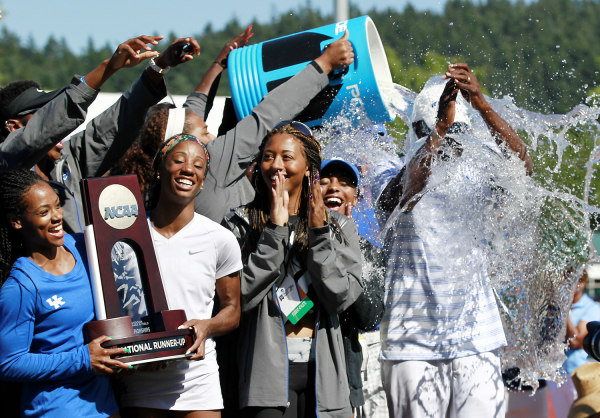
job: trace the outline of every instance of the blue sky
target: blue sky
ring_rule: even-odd
[[[51,34],[59,39],[64,37],[74,53],[79,53],[91,36],[97,47],[108,42],[114,47],[126,39],[141,34],[151,34],[155,33],[167,35],[171,31],[182,36],[200,32],[208,22],[212,22],[213,28],[218,29],[235,16],[243,24],[249,23],[255,18],[262,22],[268,22],[272,17],[288,11],[298,10],[302,6],[308,4],[308,0],[214,0],[210,1],[190,0],[102,0],[93,2],[80,0],[0,0],[3,18],[0,24],[26,40],[32,36],[38,46],[42,46]],[[383,10],[389,7],[402,11],[409,1],[418,10],[441,11],[446,0],[360,0],[351,3],[360,3],[360,8],[364,11],[372,9]],[[311,0],[310,5],[329,15],[333,11],[334,0]],[[294,28],[290,28],[290,33],[296,32]]]

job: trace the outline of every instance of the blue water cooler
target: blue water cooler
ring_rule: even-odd
[[[239,120],[250,114],[254,108],[266,94],[305,68],[308,63],[321,55],[328,45],[342,36],[347,28],[349,32],[349,40],[354,48],[355,62],[346,70],[333,72],[330,76],[330,83],[309,105],[297,118],[311,126],[317,126],[347,110],[361,108],[372,123],[382,123],[392,121],[392,116],[384,101],[383,94],[392,87],[392,79],[384,49],[373,21],[367,16],[360,17],[241,48],[232,51],[228,60],[229,81],[236,114]]]

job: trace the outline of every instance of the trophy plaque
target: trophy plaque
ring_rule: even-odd
[[[102,335],[114,338],[102,344],[104,348],[117,347],[127,348],[128,352],[114,358],[132,365],[187,357],[186,351],[194,342],[194,332],[190,329],[177,329],[187,319],[184,310],[169,310],[148,225],[138,182],[136,175],[84,179],[81,182],[86,226],[84,231],[95,307],[96,319],[86,324],[84,328],[86,343]]]

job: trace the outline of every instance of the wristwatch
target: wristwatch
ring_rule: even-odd
[[[162,68],[157,65],[154,58],[151,58],[149,61],[149,68],[150,68],[159,74],[163,75],[163,76],[169,72],[171,67],[169,66],[165,67],[167,68]]]

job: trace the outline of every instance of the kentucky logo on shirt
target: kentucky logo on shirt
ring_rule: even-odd
[[[46,302],[56,310],[58,308],[66,303],[63,299],[62,297],[58,297],[57,295],[53,295],[52,297],[47,299]]]

